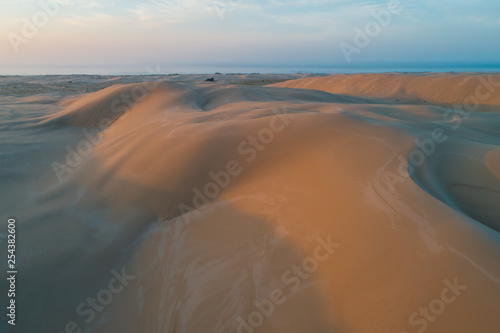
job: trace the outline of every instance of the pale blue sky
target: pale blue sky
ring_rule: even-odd
[[[39,1],[25,0],[0,0],[0,33],[2,37],[0,44],[0,67],[47,66],[140,66],[178,63],[341,66],[363,66],[371,64],[408,64],[413,65],[434,63],[465,64],[500,63],[500,0],[438,0],[434,1],[401,0],[402,12],[391,16],[391,23],[370,40],[370,44],[351,56],[351,63],[347,62],[340,48],[342,42],[354,45],[355,27],[363,28],[374,19],[372,13],[387,9],[388,1],[306,0],[149,0],[144,1],[116,0],[87,1],[79,0],[59,0],[59,11],[44,24],[43,20],[34,36],[23,35],[24,17],[30,21],[43,10]],[[41,0],[46,3],[52,0]]]

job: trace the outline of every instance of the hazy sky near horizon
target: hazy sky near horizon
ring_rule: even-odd
[[[142,66],[167,63],[232,64],[346,66],[364,66],[368,64],[427,64],[431,63],[466,64],[499,63],[500,1],[496,0],[401,0],[401,13],[391,15],[390,23],[371,38],[369,45],[357,48],[359,52],[352,54],[350,64],[345,59],[340,44],[355,46],[356,27],[362,30],[375,21],[373,13],[388,9],[388,1],[312,0],[147,0],[140,1],[122,0],[58,0],[56,9],[52,0],[0,0],[0,51],[0,67],[79,66]],[[35,32],[26,27],[28,21],[38,26]],[[44,10],[41,3],[52,3],[49,11]]]

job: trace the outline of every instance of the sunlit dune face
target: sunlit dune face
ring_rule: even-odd
[[[5,191],[3,202],[17,216],[23,237],[23,270],[38,278],[23,282],[23,288],[30,288],[29,298],[21,293],[19,309],[31,319],[23,323],[23,331],[59,331],[67,326],[98,332],[132,331],[241,332],[387,332],[493,332],[499,325],[497,313],[500,298],[498,172],[498,75],[340,75],[320,77],[249,75],[216,75],[213,82],[205,75],[150,76],[162,82],[138,80],[134,77],[81,77],[0,78],[0,83],[11,96],[0,97],[2,120],[2,151]],[[92,306],[93,298],[104,307],[100,313]],[[30,298],[44,300],[42,312]]]

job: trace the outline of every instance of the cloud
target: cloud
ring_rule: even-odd
[[[215,16],[213,1],[205,0],[171,0],[169,1],[154,1],[144,2],[140,5],[133,8],[129,8],[128,11],[134,15],[136,19],[143,21],[147,21],[166,24],[180,23],[184,23],[198,20],[203,18]]]
[[[63,23],[63,24],[81,27],[90,27],[88,26],[97,27],[102,26],[121,25],[123,21],[117,18],[112,15],[98,12],[94,12],[84,16],[80,16],[76,15],[60,19],[59,22]]]

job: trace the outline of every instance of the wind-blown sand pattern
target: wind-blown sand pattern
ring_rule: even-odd
[[[410,75],[376,74],[318,77],[292,76],[234,76],[231,82],[205,83],[203,76],[118,78],[70,77],[1,78],[0,113],[1,211],[18,219],[18,332],[191,332],[288,332],[391,333],[412,332],[499,333],[500,325],[500,75],[472,74]],[[88,298],[106,301],[91,307]],[[300,79],[263,86],[290,78]],[[128,278],[116,278],[125,271]]]

